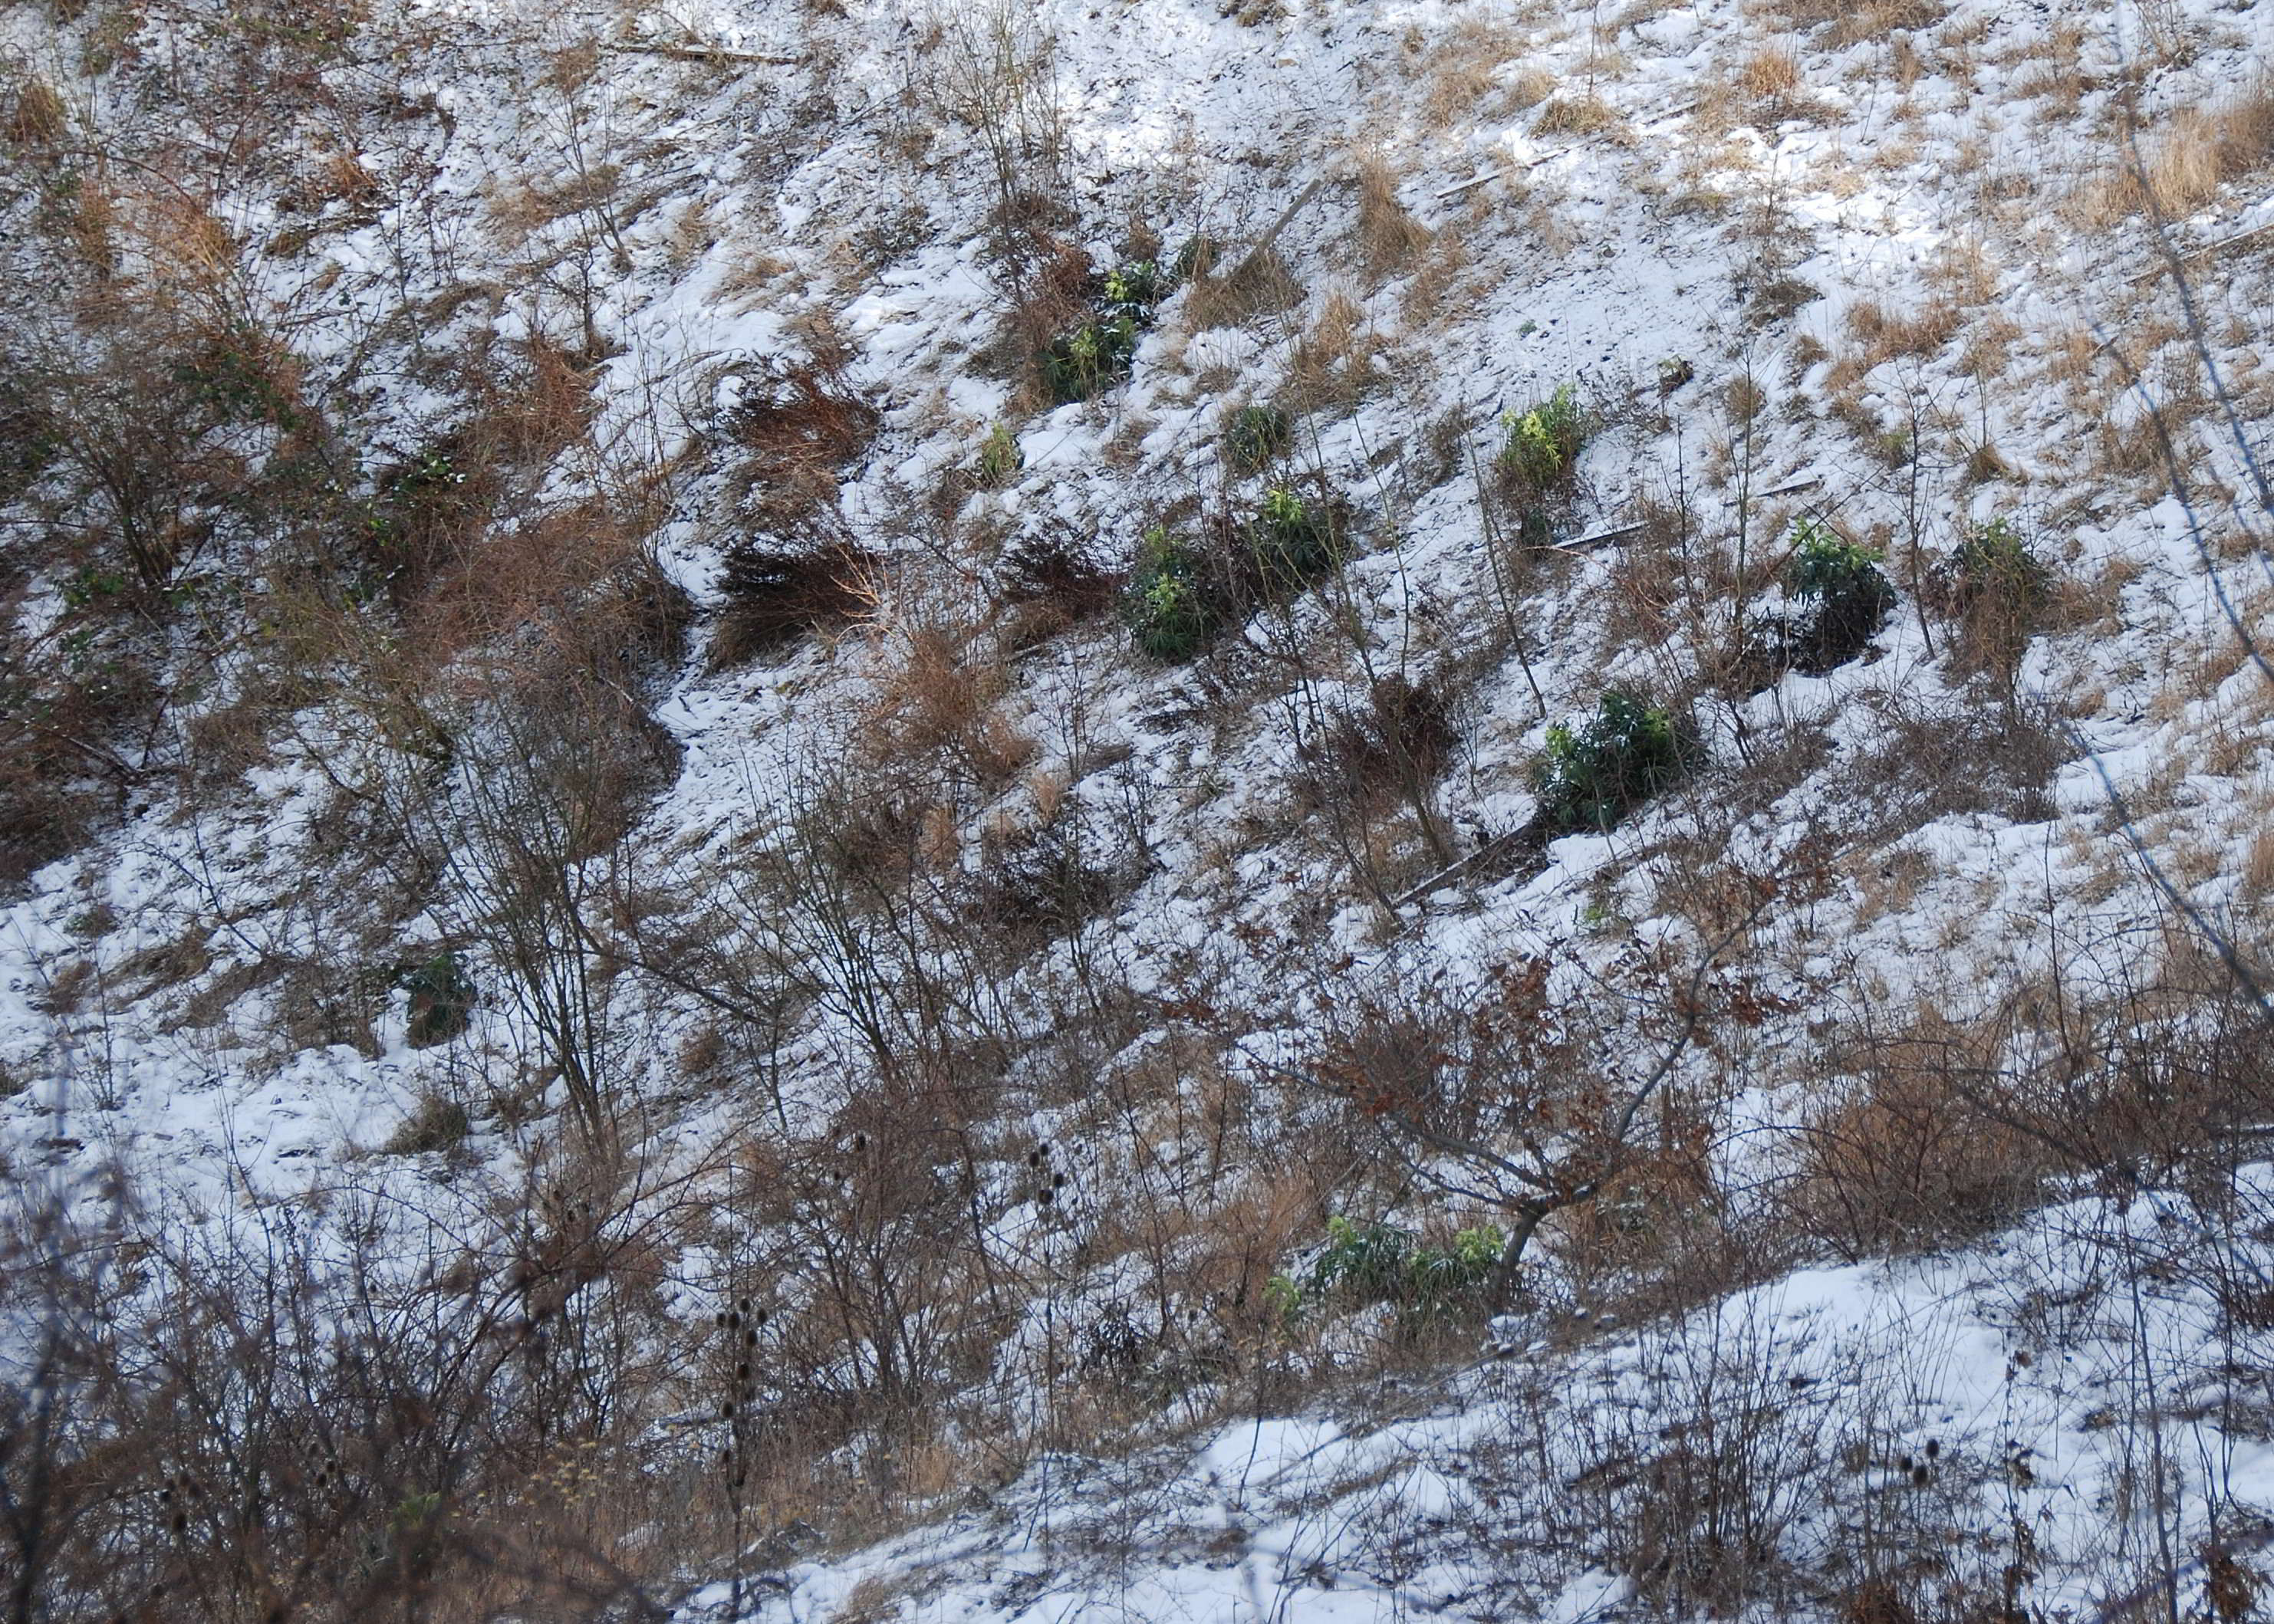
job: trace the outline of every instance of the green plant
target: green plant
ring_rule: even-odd
[[[1142,332],[1151,325],[1156,305],[1171,290],[1175,277],[1152,259],[1141,259],[1118,265],[1091,283],[1090,304],[1094,314],[1054,340],[1040,358],[1040,371],[1052,399],[1061,404],[1088,399],[1127,377]]]
[[[1504,442],[1499,455],[1499,464],[1509,481],[1521,492],[1538,495],[1555,489],[1569,478],[1587,437],[1587,425],[1572,385],[1560,386],[1548,398],[1519,413],[1512,410],[1503,415]]]
[[[1486,1225],[1463,1229],[1442,1245],[1428,1244],[1407,1231],[1381,1222],[1356,1222],[1338,1214],[1329,1218],[1325,1245],[1300,1285],[1289,1275],[1276,1275],[1267,1289],[1267,1300],[1285,1320],[1298,1317],[1306,1303],[1330,1303],[1351,1307],[1386,1302],[1396,1304],[1407,1323],[1431,1320],[1474,1304],[1501,1259],[1507,1237],[1495,1227]]]
[[[1326,505],[1307,502],[1288,485],[1274,485],[1266,492],[1247,530],[1248,552],[1261,588],[1267,593],[1291,590],[1330,568],[1336,560],[1337,543],[1333,516]]]
[[[1156,525],[1145,533],[1122,600],[1122,614],[1139,649],[1156,658],[1181,661],[1200,650],[1215,629],[1219,618],[1206,557],[1194,544]]]
[[[1126,312],[1107,319],[1084,323],[1054,341],[1041,360],[1043,378],[1053,400],[1059,405],[1088,399],[1128,376],[1139,338],[1137,319]]]
[[[976,459],[975,472],[977,482],[983,485],[991,487],[1002,485],[1024,466],[1024,454],[1016,438],[1005,424],[996,423],[982,442]]]
[[[1879,628],[1894,601],[1895,590],[1880,568],[1882,554],[1843,538],[1821,520],[1811,517],[1796,521],[1792,533],[1793,549],[1785,571],[1785,586],[1795,599],[1817,606],[1808,622],[1789,633],[1787,663],[1807,672],[1826,670],[1858,656]]]
[[[1144,259],[1126,263],[1107,273],[1103,282],[1104,302],[1118,315],[1126,315],[1141,323],[1150,321],[1155,306],[1166,297],[1172,285],[1172,278],[1155,259]]]
[[[1284,455],[1292,440],[1292,423],[1285,410],[1267,403],[1251,403],[1234,412],[1227,422],[1224,436],[1224,455],[1234,468],[1250,471],[1262,468]]]
[[[445,951],[399,975],[396,984],[410,996],[407,1040],[411,1047],[427,1047],[453,1038],[466,1030],[476,991],[453,953]]]
[[[1546,750],[1532,771],[1543,825],[1553,833],[1608,829],[1633,807],[1682,776],[1687,753],[1669,710],[1624,689],[1613,689],[1600,697],[1596,716],[1578,729],[1560,724],[1549,727]]]

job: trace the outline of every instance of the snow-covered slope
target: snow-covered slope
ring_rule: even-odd
[[[591,1426],[724,1520],[660,1557],[653,1518],[612,1535],[611,1558],[695,1584],[762,1524],[777,1576],[697,1590],[685,1615],[987,1616],[1583,1617],[1628,1605],[1930,1608],[1944,1583],[2047,1616],[2101,1605],[2257,1504],[2255,1421],[2199,1410],[2175,1466],[2163,1393],[2109,1434],[2073,1394],[2248,1357],[2225,1286],[2157,1307],[2128,1366],[2102,1321],[2029,1331],[2005,1294],[2140,1305],[2156,1199],[2250,1211],[2252,974],[2273,868],[2264,669],[2270,30],[2251,4],[1738,4],[915,6],[787,1],[654,11],[497,7],[7,10],[10,378],[34,414],[7,464],[11,839],[31,853],[0,930],[0,1146],[32,1204],[105,1211],[116,1165],[153,1229],[226,1233],[232,1211],[390,1209],[364,1261],[431,1282],[449,1249],[619,1243],[563,1299],[644,1347],[695,1345],[721,1313],[767,1315],[731,1376],[674,1354]],[[1650,1409],[1586,1396],[1670,1381],[1703,1413],[1738,1379],[1746,1470],[1798,1449],[1808,1473],[1729,1490],[1748,1523],[1651,1540]],[[1546,1215],[1523,1267],[1422,1327],[1328,1270],[1334,1215],[1442,1244]],[[1612,692],[1660,709],[1678,771],[1573,819],[1554,778]],[[1859,637],[1824,656],[1796,560],[1836,540],[1888,582]],[[1167,546],[1221,602],[1188,658],[1132,646]],[[1142,266],[1126,363],[1054,395],[1051,362]],[[1279,581],[1251,560],[1272,500],[1333,519],[1326,555]],[[1573,465],[1527,480],[1511,438],[1565,389],[1585,430]],[[2092,1177],[2121,1194],[1924,1264],[1865,1260],[1976,1235]],[[819,555],[784,636],[754,631],[765,569]],[[1874,1552],[1976,1541],[1974,1567],[1855,1568],[1854,1523]],[[1900,1516],[1884,1459],[1947,1450]],[[1518,1353],[1467,1368],[1487,1309]],[[767,1503],[746,1503],[736,1452],[765,1449]],[[1579,1335],[1607,1304],[1647,1330]]]

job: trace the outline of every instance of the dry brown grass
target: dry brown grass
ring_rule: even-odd
[[[835,504],[841,470],[866,447],[879,425],[878,409],[847,380],[843,354],[826,347],[806,362],[766,364],[746,384],[745,392],[723,425],[734,443],[748,450],[735,481],[748,492],[755,514],[764,523],[777,529],[793,527]]]
[[[1962,320],[1958,311],[1944,304],[1908,313],[1893,313],[1874,301],[1860,301],[1849,309],[1845,323],[1848,335],[1859,349],[1846,359],[1864,373],[1888,361],[1902,357],[1928,357],[1941,350],[1955,334]]]
[[[1521,49],[1521,35],[1504,25],[1468,19],[1436,37],[1421,69],[1425,85],[1421,104],[1421,127],[1436,132],[1472,114],[1498,86],[1501,69]]]
[[[1386,156],[1376,149],[1359,154],[1355,165],[1359,196],[1355,235],[1362,267],[1368,281],[1376,281],[1404,268],[1419,251],[1429,244],[1432,235],[1399,202],[1396,191],[1398,177]]]
[[[1897,31],[1918,31],[1935,27],[1949,11],[1948,0],[1756,0],[1755,13],[1784,27],[1811,30],[1832,25],[1831,43],[1842,44],[1879,40]]]
[[[2213,107],[2181,109],[2163,128],[2142,132],[2141,160],[2086,186],[2072,210],[2083,225],[2111,226],[2152,205],[2165,216],[2183,217],[2199,212],[2210,203],[2221,186],[2265,165],[2274,155],[2274,79],[2263,78],[2231,100]]]
[[[1009,675],[990,639],[943,626],[917,626],[900,638],[867,719],[866,737],[879,759],[907,753],[945,752],[985,786],[1001,786],[1032,759],[1035,745],[996,707],[1009,688]]]
[[[1188,334],[1216,327],[1241,326],[1261,316],[1278,313],[1299,304],[1305,296],[1301,282],[1277,252],[1269,250],[1210,273],[1194,277],[1183,304],[1184,325]]]
[[[1535,134],[1617,139],[1628,132],[1624,119],[1608,102],[1592,93],[1566,91],[1553,94],[1542,107],[1534,125]]]
[[[2026,1203],[2051,1160],[2042,1147],[2020,1132],[1986,1118],[1970,1104],[1978,1077],[1996,1075],[1994,1035],[1923,1007],[1904,1030],[1856,1034],[1856,1082],[1811,1116],[1803,1132],[1795,1204],[1802,1226],[1854,1256],[1961,1237],[1989,1228]]]
[[[1799,90],[1802,81],[1798,62],[1791,51],[1775,45],[1758,49],[1736,70],[1736,85],[1743,94],[1754,101],[1780,101],[1790,98]]]
[[[1297,414],[1329,407],[1348,408],[1389,380],[1379,361],[1388,345],[1370,324],[1361,303],[1352,294],[1338,289],[1328,295],[1310,327],[1297,342],[1290,360],[1287,382],[1279,397],[1284,409]]]
[[[62,143],[69,130],[69,115],[61,96],[49,81],[35,75],[25,74],[0,103],[0,142],[25,153],[41,155],[50,154]]]

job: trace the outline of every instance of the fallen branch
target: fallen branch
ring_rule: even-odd
[[[1599,530],[1555,545],[1555,551],[1576,551],[1637,533],[1645,528],[1647,521],[1624,524]],[[1764,492],[1753,493],[1749,500],[1758,501],[1814,487],[1823,483],[1821,476],[1810,475]],[[1724,505],[1736,506],[1735,501]]]
[[[718,46],[634,43],[614,43],[601,48],[612,53],[650,55],[680,60],[704,62],[721,61],[767,65],[793,67],[801,65],[802,58],[737,50]]]

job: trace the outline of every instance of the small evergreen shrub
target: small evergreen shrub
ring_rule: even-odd
[[[1193,542],[1156,525],[1145,533],[1123,598],[1123,616],[1139,649],[1155,658],[1171,661],[1186,659],[1200,650],[1217,627],[1222,590],[1206,553]]]
[[[1792,553],[1784,575],[1788,590],[1796,600],[1814,605],[1811,616],[1788,631],[1788,665],[1809,673],[1822,672],[1856,658],[1880,628],[1894,601],[1894,590],[1880,568],[1880,553],[1844,538],[1822,521],[1805,517],[1794,524]]]
[[[1094,284],[1091,317],[1055,338],[1039,359],[1043,380],[1053,401],[1059,405],[1088,399],[1127,378],[1142,332],[1151,325],[1156,305],[1172,289],[1174,277],[1154,259],[1145,259],[1127,262],[1108,272]]]
[[[1519,494],[1539,496],[1555,490],[1569,479],[1586,440],[1587,427],[1572,385],[1560,386],[1548,399],[1521,412],[1510,411],[1503,415],[1504,441],[1497,460],[1504,477]]]
[[[1549,727],[1546,751],[1532,772],[1543,826],[1555,834],[1612,828],[1627,811],[1679,778],[1686,768],[1685,749],[1670,710],[1625,690],[1614,689],[1601,696],[1596,716],[1578,729],[1560,724]]]
[[[1224,435],[1224,455],[1231,466],[1244,471],[1255,471],[1284,456],[1292,440],[1292,423],[1287,412],[1269,403],[1254,403],[1242,407],[1229,418]]]
[[[1267,596],[1293,590],[1330,569],[1337,559],[1335,518],[1328,504],[1309,502],[1287,485],[1276,485],[1267,491],[1246,530],[1247,552],[1259,590]]]
[[[1349,1309],[1384,1302],[1397,1305],[1406,1322],[1427,1321],[1476,1304],[1502,1256],[1507,1237],[1493,1225],[1462,1229],[1442,1246],[1427,1244],[1408,1231],[1379,1222],[1359,1222],[1337,1214],[1329,1219],[1326,1245],[1304,1280],[1277,1274],[1267,1288],[1267,1301],[1285,1319],[1297,1319],[1309,1304],[1329,1304]]]
[[[977,484],[990,488],[1004,485],[1024,466],[1024,454],[1016,438],[1005,424],[996,423],[982,442],[974,468],[974,477]]]
[[[466,1030],[477,992],[453,953],[446,951],[401,974],[397,983],[410,996],[407,1041],[414,1048],[430,1047],[457,1036]]]

